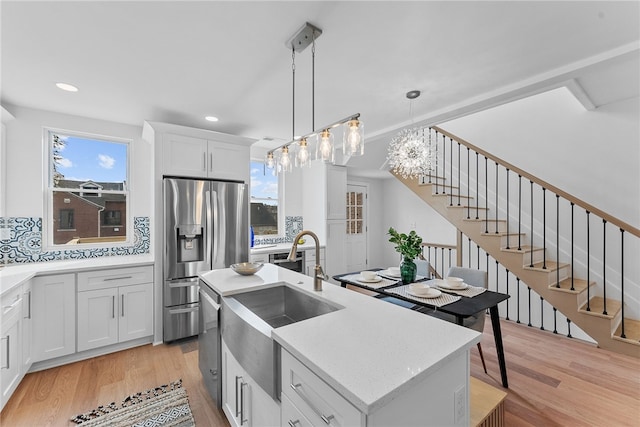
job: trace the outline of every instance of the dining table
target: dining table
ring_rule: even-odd
[[[380,296],[390,296],[413,304],[413,309],[419,309],[424,307],[452,315],[458,325],[464,326],[464,319],[482,311],[489,310],[503,388],[508,388],[508,381],[498,307],[499,303],[508,299],[510,295],[482,288],[469,292],[460,292],[439,288],[445,299],[420,298],[405,291],[408,286],[399,278],[388,275],[382,275],[382,272],[387,270],[380,268],[373,268],[368,271],[377,271],[384,280],[374,282],[365,280],[359,276],[359,272],[346,273],[333,276],[333,279],[340,283],[343,288],[349,285],[377,293]],[[415,282],[423,282],[427,284],[435,284],[434,279],[418,276]]]

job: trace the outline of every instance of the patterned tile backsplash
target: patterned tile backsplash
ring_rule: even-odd
[[[36,217],[5,217],[0,219],[0,227],[4,233],[7,228],[10,234],[9,239],[1,239],[7,235],[0,237],[0,264],[26,263],[65,260],[95,258],[109,256],[115,256],[148,254],[150,250],[150,222],[149,217],[134,217],[134,241],[132,246],[119,246],[99,248],[73,249],[43,251],[42,244],[42,218]]]
[[[291,243],[295,237],[299,232],[303,230],[303,220],[302,216],[285,216],[285,235],[283,238],[282,236],[278,237],[256,238],[253,245],[271,244],[286,243]]]

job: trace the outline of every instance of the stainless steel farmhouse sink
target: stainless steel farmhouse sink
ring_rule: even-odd
[[[275,399],[279,399],[280,386],[279,381],[280,349],[270,336],[273,329],[339,310],[343,307],[306,293],[285,283],[281,283],[269,288],[246,292],[222,298],[221,323],[222,338],[233,355],[252,378],[268,393]]]

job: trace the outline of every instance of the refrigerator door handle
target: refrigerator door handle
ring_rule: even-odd
[[[220,237],[219,229],[220,221],[218,206],[218,191],[212,190],[213,199],[210,204],[213,218],[212,217],[210,236],[212,240],[211,248],[212,252],[211,257],[212,267],[213,269],[219,253]]]
[[[207,190],[205,193],[206,207],[205,234],[207,242],[206,246],[205,257],[208,261],[211,269],[213,266],[212,259],[212,248],[215,241],[212,228],[213,224],[212,215],[212,211],[213,207],[212,202],[211,191]]]

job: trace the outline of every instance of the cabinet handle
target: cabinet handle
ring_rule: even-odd
[[[206,171],[207,171],[207,156],[206,152],[203,152],[203,170]]]
[[[236,376],[235,393],[235,411],[236,411],[235,415],[237,418],[240,414],[238,399],[239,388],[238,385],[238,380],[242,380],[242,377],[240,376]]]
[[[125,315],[125,296],[123,293],[121,296],[121,317],[124,317]]]
[[[27,294],[27,298],[28,303],[27,305],[28,311],[28,315],[23,318],[30,319],[31,319],[32,314],[31,309],[31,290],[29,290]]]
[[[288,424],[290,427],[294,427],[298,424],[300,424],[300,421],[299,420],[295,420],[295,421],[290,420],[289,419]]]
[[[6,366],[2,366],[1,369],[10,369],[10,335],[5,336],[7,337],[2,337],[1,340],[6,340]]]
[[[240,391],[240,424],[241,426],[246,422],[249,420],[244,418],[244,387],[247,386],[247,383],[243,381],[241,382]]]
[[[102,280],[104,281],[110,281],[121,280],[130,279],[133,277],[131,276],[123,276],[121,277],[106,278]]]
[[[320,410],[316,408],[314,404],[302,393],[298,390],[303,386],[299,383],[294,385],[295,384],[290,383],[290,386],[299,397],[319,416],[327,425],[331,425],[331,420],[335,418],[334,414],[326,416]]]
[[[209,158],[210,158],[210,162],[209,171],[212,172],[213,170],[213,153],[210,153]]]
[[[115,318],[115,296],[112,296],[112,318]]]

